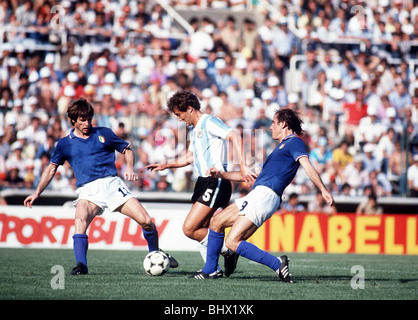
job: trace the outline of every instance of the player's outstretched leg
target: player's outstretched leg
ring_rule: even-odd
[[[256,246],[246,241],[241,241],[237,248],[237,253],[242,256],[253,261],[263,264],[269,267],[274,270],[281,280],[285,282],[291,283],[291,276],[289,272],[289,267],[288,265],[289,261],[288,257],[284,255],[280,257],[276,257],[265,251],[260,249]]]
[[[132,197],[123,204],[118,210],[123,214],[131,218],[135,221],[142,227],[144,239],[147,241],[149,252],[156,251],[160,250],[159,245],[159,238],[158,231],[156,227],[151,218],[146,210],[138,200]],[[166,253],[170,261],[170,267],[174,268],[178,267],[178,262],[173,257]]]
[[[170,263],[170,268],[176,268],[178,267],[178,263],[176,259],[170,255],[159,248],[159,238],[157,229],[154,223],[153,226],[153,230],[149,231],[143,229],[143,234],[145,239],[146,239],[148,246],[149,252],[156,251],[161,251],[165,253],[169,259]]]

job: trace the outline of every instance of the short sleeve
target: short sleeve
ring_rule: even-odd
[[[302,157],[308,157],[308,153],[307,153],[305,144],[303,143],[302,139],[296,137],[292,139],[292,146],[293,147],[289,148],[289,151],[294,160],[297,161]]]
[[[53,155],[50,160],[51,163],[59,165],[63,165],[66,159],[64,152],[63,144],[64,144],[62,139],[58,141],[56,148]]]
[[[215,117],[212,117],[207,123],[207,128],[210,133],[215,136],[225,139],[226,137],[232,129],[221,120]]]
[[[117,151],[121,153],[123,153],[125,149],[129,146],[129,142],[126,141],[118,137],[111,129],[107,128],[102,128],[104,129],[103,132],[102,132],[106,139],[109,144]]]

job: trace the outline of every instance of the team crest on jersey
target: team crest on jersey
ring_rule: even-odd
[[[282,144],[279,148],[280,149],[282,149],[285,145],[286,144]]]
[[[203,130],[201,129],[199,129],[196,134],[197,138],[201,138],[203,135]]]
[[[101,143],[105,143],[105,138],[103,136],[99,136],[98,138]]]

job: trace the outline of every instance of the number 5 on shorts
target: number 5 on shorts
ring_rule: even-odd
[[[205,192],[203,196],[202,195],[202,199],[206,202],[208,202],[211,198],[212,192],[213,194],[213,189],[209,189],[209,187]]]

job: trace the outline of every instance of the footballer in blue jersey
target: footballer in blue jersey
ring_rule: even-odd
[[[134,154],[127,142],[121,139],[110,129],[103,127],[92,127],[92,121],[94,114],[94,109],[86,99],[82,98],[71,102],[68,107],[67,114],[74,128],[70,131],[69,135],[60,139],[48,166],[43,173],[35,192],[27,197],[24,201],[25,206],[30,207],[46,188],[54,177],[58,167],[68,161],[72,168],[76,177],[77,195],[75,217],[75,232],[73,236],[73,246],[76,262],[76,266],[68,275],[88,274],[87,259],[88,239],[87,230],[94,217],[101,214],[106,207],[111,211],[118,211],[134,220],[142,227],[144,237],[147,241],[149,252],[159,250],[158,242],[158,233],[156,227],[148,213],[140,203],[132,194],[118,174],[115,164],[115,151],[124,154],[126,162],[126,169],[124,173],[124,179],[128,181],[134,181],[138,179],[138,175],[134,171]],[[177,267],[178,263],[173,257],[169,256],[171,268]]]
[[[289,258],[285,255],[276,257],[246,241],[258,228],[276,212],[279,207],[284,189],[291,183],[300,165],[303,167],[308,176],[320,191],[323,197],[330,206],[334,206],[334,199],[323,183],[319,175],[310,162],[303,142],[297,135],[303,134],[301,127],[302,121],[296,112],[289,108],[277,110],[270,128],[273,139],[278,141],[278,145],[267,158],[250,192],[244,197],[239,199],[213,217],[210,221],[206,263],[202,270],[191,277],[197,279],[212,279],[217,277],[216,268],[220,251],[224,241],[226,227],[231,227],[225,242],[228,249],[239,255],[267,266],[274,270],[281,280],[285,282],[292,282],[289,271]],[[238,181],[243,181],[237,172],[222,172],[214,168],[210,168],[211,176]]]
[[[192,197],[192,207],[183,224],[183,231],[186,236],[198,242],[198,248],[204,260],[206,259],[206,247],[209,221],[218,208],[223,208],[228,206],[232,190],[231,181],[216,177],[211,177],[206,173],[212,166],[221,171],[225,171],[227,166],[227,147],[230,143],[233,147],[235,153],[238,157],[241,179],[249,183],[254,181],[250,168],[245,165],[241,142],[239,134],[226,125],[219,119],[211,115],[205,114],[200,111],[201,106],[198,97],[192,92],[185,90],[179,90],[168,100],[167,107],[177,118],[188,126],[192,125],[194,129],[192,134],[189,148],[186,154],[169,163],[151,164],[145,168],[157,171],[173,168],[183,167],[193,163],[198,177]],[[223,252],[226,264],[234,259],[234,255],[230,256],[229,252],[225,246]],[[219,268],[218,275],[222,274]]]

